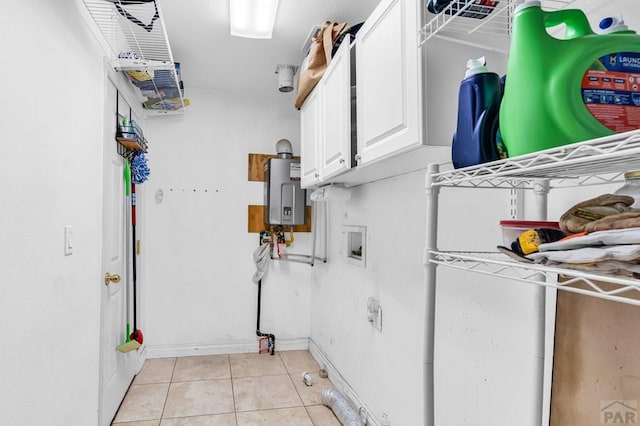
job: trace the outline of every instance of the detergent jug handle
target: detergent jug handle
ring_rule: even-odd
[[[573,9],[566,9],[550,12],[544,12],[544,17],[545,27],[548,28],[554,27],[558,25],[565,24],[566,26],[565,40],[573,39],[582,36],[594,34],[586,16],[581,10]]]

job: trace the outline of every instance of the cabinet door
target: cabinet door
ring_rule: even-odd
[[[322,121],[320,105],[321,99],[321,91],[317,86],[309,95],[302,106],[300,111],[301,143],[301,187],[306,188],[315,185],[319,183],[319,170],[318,166],[319,152],[319,146],[322,140]]]
[[[324,120],[323,127],[323,137],[320,146],[320,179],[324,181],[349,169],[351,165],[351,112],[350,43],[347,38],[341,45],[331,62],[320,84],[322,93],[321,113]]]
[[[420,21],[417,4],[424,8],[423,3],[412,0],[382,0],[357,34],[356,43],[357,97],[357,127],[359,164],[365,164],[416,147],[423,143],[422,118],[422,76],[421,51],[418,47],[418,32]]]

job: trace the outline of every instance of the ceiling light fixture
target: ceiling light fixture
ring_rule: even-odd
[[[279,0],[229,0],[230,14],[230,34],[234,36],[252,38],[266,39],[271,38],[275,21]]]

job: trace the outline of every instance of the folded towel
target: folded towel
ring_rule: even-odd
[[[626,261],[634,261],[640,258],[640,244],[632,245],[621,245],[579,248],[570,250],[537,252],[530,254],[527,257],[537,262],[544,262],[547,260],[558,262],[576,264],[584,264],[602,262],[607,260]]]
[[[541,243],[537,249],[541,252],[561,250],[568,250],[588,247],[610,245],[640,244],[640,227],[635,228],[617,229],[602,231],[598,231],[578,236],[574,236],[549,243]]]

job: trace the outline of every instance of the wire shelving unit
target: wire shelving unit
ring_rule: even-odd
[[[630,170],[640,169],[640,130],[637,130],[550,149],[531,154],[466,168],[439,171],[439,165],[431,165],[426,180],[431,202],[437,204],[437,191],[444,187],[491,188],[519,188],[533,191],[540,182],[548,182],[547,189],[609,183],[621,180],[623,173]],[[640,280],[632,276],[611,275],[575,269],[553,267],[537,264],[518,262],[501,253],[494,253],[441,251],[437,249],[437,241],[431,241],[431,246],[427,250],[428,261],[434,264],[507,278],[520,282],[550,287],[623,303],[640,305]],[[437,220],[435,211],[431,216],[433,221]]]
[[[98,30],[109,48],[109,62],[114,69],[125,73],[133,85],[137,87],[141,103],[147,114],[167,114],[183,112],[185,104],[179,72],[174,61],[160,7],[159,0],[134,2],[125,0],[83,0]]]

